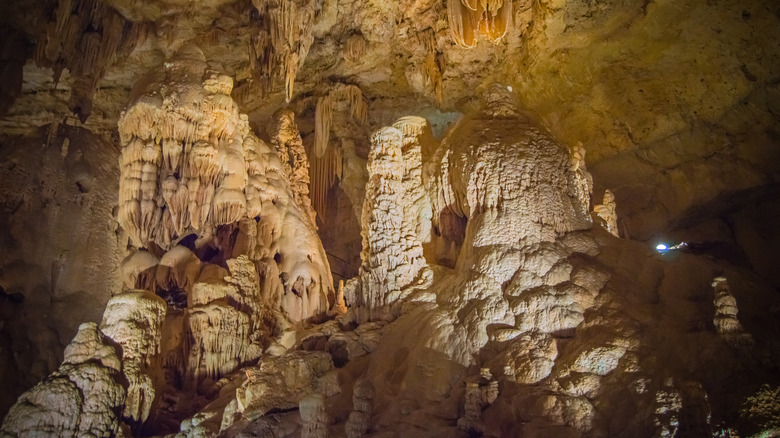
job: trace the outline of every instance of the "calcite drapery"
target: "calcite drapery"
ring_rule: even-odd
[[[231,99],[232,79],[208,70],[203,53],[196,46],[186,45],[163,68],[138,83],[131,102],[118,124],[123,145],[118,219],[137,247],[157,246],[169,250],[178,239],[195,232],[205,241],[218,240],[222,259],[244,253],[257,263],[267,289],[281,288],[285,297],[280,304],[294,321],[327,311],[334,294],[327,259],[318,237],[306,191],[307,175],[300,138],[290,112],[279,113],[275,128],[273,149],[252,134],[245,115],[239,115],[236,103]],[[219,232],[222,225],[239,228],[238,243],[230,244]],[[182,272],[177,287],[188,289],[195,279]],[[265,276],[265,266],[276,265],[277,275]],[[163,287],[170,275],[158,273],[158,286]],[[173,251],[187,251],[178,245]]]
[[[450,29],[454,40],[459,46],[467,48],[475,47],[480,35],[495,44],[501,40],[507,31],[512,19],[512,1],[506,0],[447,0],[448,6],[448,14]]]
[[[354,85],[337,84],[324,96],[318,98],[315,110],[315,121],[314,144],[313,150],[308,154],[312,172],[311,187],[313,206],[322,219],[325,215],[328,191],[343,174],[342,152],[340,147],[329,147],[331,125],[333,113],[337,108],[346,106],[351,116],[361,124],[366,124],[368,113],[368,104],[364,101],[361,89]]]
[[[284,80],[286,100],[289,102],[292,97],[294,84],[298,69],[304,63],[313,40],[312,29],[316,15],[321,7],[321,0],[252,0],[258,16],[254,22],[250,48],[250,64],[263,94],[267,95],[273,88],[275,78],[278,76]]]

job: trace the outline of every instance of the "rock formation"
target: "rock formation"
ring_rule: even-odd
[[[372,384],[366,380],[358,380],[353,389],[353,409],[350,413],[345,426],[346,434],[348,438],[360,438],[369,431],[371,425],[371,421],[373,410],[373,400],[375,396],[375,390]]]
[[[736,299],[730,292],[728,280],[724,277],[715,277],[712,282],[712,286],[714,289],[714,296],[715,314],[713,319],[713,323],[718,334],[728,343],[736,347],[739,346],[751,345],[753,342],[752,336],[743,328],[737,317],[738,312]]]
[[[124,405],[126,389],[122,373],[122,364],[117,346],[106,338],[94,323],[85,323],[80,327],[76,336],[66,349],[63,362],[59,369],[39,384],[22,395],[7,415],[0,430],[4,436],[59,436],[66,437],[89,436],[107,437],[117,435]]]
[[[325,399],[323,395],[319,394],[312,394],[304,397],[299,404],[299,409],[303,425],[301,433],[301,438],[326,438],[328,435],[327,431],[328,421],[328,417],[325,411]]]
[[[611,191],[605,190],[602,204],[594,206],[594,213],[600,218],[603,223],[603,225],[610,233],[616,237],[619,237],[616,208],[616,205],[614,195]]]
[[[376,132],[372,137],[372,146],[368,160],[369,179],[366,188],[366,198],[363,204],[362,226],[363,246],[361,270],[356,283],[351,286],[349,301],[353,303],[359,313],[358,319],[362,321],[370,319],[388,319],[393,312],[392,306],[400,301],[403,290],[426,275],[426,263],[421,245],[412,224],[405,220],[406,204],[412,201],[405,192],[404,181],[405,168],[402,150],[404,134],[396,128],[388,127]]]
[[[302,147],[293,121],[288,113],[280,113],[276,125],[274,150],[251,134],[245,116],[239,116],[237,106],[230,97],[232,79],[208,70],[202,52],[197,47],[185,46],[163,70],[145,79],[119,123],[123,144],[120,194],[119,221],[137,247],[157,246],[168,250],[161,260],[162,267],[169,258],[182,269],[187,249],[175,243],[190,234],[219,247],[223,260],[242,253],[247,255],[260,266],[275,265],[281,276],[265,277],[264,289],[283,288],[283,297],[277,300],[292,319],[298,320],[327,311],[333,295],[332,282],[324,252],[317,236],[306,187],[308,181]],[[190,291],[198,272],[172,274],[175,287]],[[227,227],[239,228],[239,237],[231,241]],[[169,290],[160,280],[167,275],[158,270],[158,287]]]
[[[167,308],[166,303],[159,297],[147,291],[132,291],[116,295],[110,299],[107,305],[101,325],[101,331],[121,347],[122,372],[128,382],[127,393],[124,403],[124,417],[129,424],[140,425],[148,419],[155,399],[156,392],[155,385],[159,386],[157,371],[160,366],[160,358],[162,330]]]
[[[737,2],[422,0],[339,2],[312,0],[211,0],[194,5],[180,0],[17,0],[0,4],[0,375],[0,436],[224,436],[433,436],[538,437],[765,436],[776,426],[779,298],[778,170],[780,19],[772,5],[755,0]],[[660,254],[652,247],[659,242],[686,242]]]

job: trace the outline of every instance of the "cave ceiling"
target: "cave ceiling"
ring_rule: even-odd
[[[159,67],[183,44],[194,43],[202,49],[209,64],[235,78],[233,96],[262,137],[271,112],[284,105],[296,111],[304,136],[312,130],[315,101],[338,83],[358,85],[369,105],[368,122],[359,128],[363,136],[407,113],[427,117],[438,136],[473,103],[476,95],[491,83],[507,84],[557,139],[571,146],[581,143],[587,152],[586,161],[594,177],[596,193],[612,189],[630,235],[644,240],[666,229],[701,219],[701,212],[725,211],[744,200],[776,194],[780,156],[778,144],[778,118],[780,114],[780,9],[771,2],[609,0],[601,2],[580,0],[514,1],[506,34],[495,44],[481,37],[472,49],[459,46],[453,37],[446,3],[438,0],[369,1],[321,0],[298,2],[298,11],[313,10],[310,48],[295,76],[290,102],[285,101],[285,78],[278,72],[264,94],[253,67],[251,45],[259,22],[257,6],[248,1],[105,0],[103,6],[117,10],[132,31],[123,33],[120,51],[110,59],[97,83],[86,127],[108,139],[115,133],[117,120],[130,98],[133,84],[146,73]],[[36,45],[46,40],[47,26],[57,18],[57,1],[7,2],[1,7],[8,34],[23,42],[24,59],[22,92],[0,121],[0,132],[5,140],[52,122],[81,123],[67,106],[79,79],[65,66],[56,83],[49,68],[36,66]]]

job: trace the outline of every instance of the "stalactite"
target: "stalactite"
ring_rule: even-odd
[[[430,51],[426,56],[424,72],[425,71],[426,85],[432,89],[437,102],[440,106],[443,101],[442,68],[443,62],[441,55]]]
[[[314,154],[310,155],[309,160],[311,163],[311,184],[312,204],[319,217],[324,220],[326,216],[327,206],[327,193],[342,176],[343,166],[343,159],[340,147],[332,147],[327,149],[323,157],[318,157]]]
[[[312,203],[318,215],[324,219],[326,209],[327,193],[341,176],[342,172],[342,155],[339,147],[329,148],[330,130],[333,112],[338,102],[345,102],[351,117],[361,124],[367,123],[368,115],[368,106],[359,87],[354,85],[338,84],[328,94],[319,98],[316,105],[315,116],[314,148],[309,157],[312,174],[311,183]]]
[[[305,60],[313,40],[312,31],[315,17],[321,7],[321,0],[252,0],[257,13],[251,20],[253,30],[250,46],[250,63],[256,79],[260,84],[263,95],[267,95],[274,86],[275,77],[280,77],[284,83],[286,101],[290,101],[293,95],[294,83],[299,68]]]
[[[346,41],[343,53],[346,59],[352,62],[357,62],[361,59],[365,52],[367,48],[367,43],[365,39],[362,34],[358,33],[354,33],[349,36]]]
[[[55,83],[59,78],[60,72],[66,67],[75,80],[68,107],[85,123],[91,112],[93,95],[99,81],[116,57],[117,53],[129,54],[138,43],[143,42],[145,25],[132,23],[124,19],[116,10],[96,0],[60,0],[54,21],[49,23],[45,33],[39,39],[35,59],[39,66],[51,67],[55,72]]]
[[[322,97],[318,98],[315,110],[315,129],[314,154],[318,157],[322,157],[328,146],[330,131],[330,127],[332,119],[332,110],[331,97],[327,95]]]
[[[352,85],[339,84],[335,87],[326,95],[319,98],[316,105],[315,112],[315,153],[318,157],[322,157],[328,147],[333,110],[337,101],[346,101],[350,112],[350,115],[361,124],[366,124],[368,116],[368,106],[359,87]]]
[[[448,16],[450,28],[453,38],[458,45],[465,48],[471,48],[476,46],[479,37],[481,36],[496,44],[500,41],[507,32],[512,16],[512,2],[501,0],[448,0]]]

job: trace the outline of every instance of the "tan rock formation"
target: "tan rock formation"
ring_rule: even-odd
[[[299,401],[304,394],[316,393],[328,396],[333,395],[338,390],[338,386],[334,384],[335,375],[327,373],[333,369],[333,361],[327,353],[319,352],[305,352],[297,351],[280,357],[268,357],[261,361],[257,367],[246,368],[247,380],[236,393],[239,409],[245,417],[256,418],[265,414],[272,409],[290,409],[298,406]]]
[[[238,254],[247,253],[260,266],[277,265],[279,274],[265,277],[263,289],[282,292],[281,306],[294,321],[327,311],[333,296],[332,283],[327,260],[316,233],[313,214],[307,196],[307,170],[299,137],[290,113],[281,113],[275,125],[274,150],[251,134],[245,115],[239,116],[237,105],[229,96],[233,79],[207,70],[203,53],[196,47],[189,45],[181,49],[173,60],[143,82],[119,123],[123,145],[119,221],[139,248],[153,244],[170,249],[163,257],[157,272],[157,286],[167,290],[173,287],[189,291],[198,273],[197,262],[185,263],[187,248],[173,243],[190,233],[197,233],[201,239],[216,241],[226,260],[237,251],[221,237],[219,226],[240,226]]]
[[[311,394],[302,398],[299,404],[299,410],[303,424],[301,434],[301,438],[326,438],[328,435],[328,416],[325,410],[325,397],[321,394]]]
[[[101,331],[121,346],[122,372],[129,384],[124,402],[124,417],[130,424],[139,425],[145,422],[149,416],[156,397],[155,381],[160,379],[159,375],[162,328],[168,306],[162,299],[148,291],[129,291],[112,297],[107,304],[101,324]]]
[[[360,321],[372,319],[390,319],[394,311],[391,307],[402,299],[402,291],[426,275],[426,265],[422,248],[412,224],[405,220],[405,205],[413,200],[406,197],[403,178],[405,171],[402,151],[403,133],[396,128],[388,127],[376,132],[372,137],[372,146],[368,161],[369,180],[366,187],[366,198],[363,204],[362,226],[363,250],[361,254],[362,264],[359,277],[348,298],[355,307]]]
[[[619,235],[617,219],[616,206],[614,195],[610,190],[605,190],[602,204],[594,206],[594,212],[601,220],[604,227],[612,234],[616,237],[620,237]]]
[[[42,382],[22,395],[6,416],[0,430],[4,436],[55,436],[68,437],[91,436],[103,437],[116,436],[119,430],[125,395],[122,373],[122,365],[116,346],[104,336],[94,323],[84,323],[76,336],[66,349],[64,361],[58,370]]]
[[[360,379],[355,384],[353,391],[353,408],[346,423],[345,428],[347,438],[359,438],[365,435],[370,429],[373,410],[373,400],[376,394],[373,386],[368,380]]]
[[[737,317],[738,311],[736,299],[730,292],[728,281],[726,277],[717,277],[713,279],[712,286],[714,289],[714,296],[715,314],[713,320],[717,333],[729,344],[736,347],[741,346],[748,346],[754,343],[752,337],[742,326]]]

